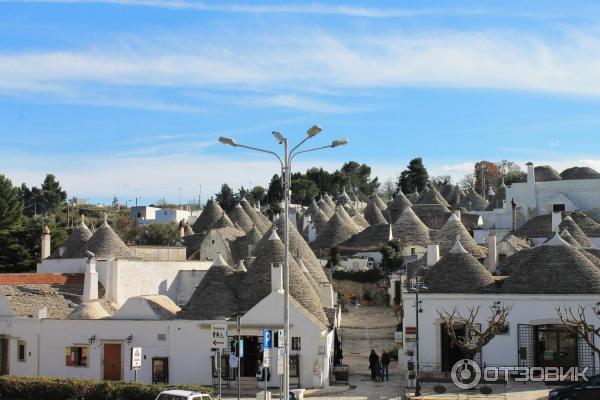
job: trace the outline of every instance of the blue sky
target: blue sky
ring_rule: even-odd
[[[349,139],[349,146],[297,159],[296,170],[317,164],[333,170],[349,159],[368,163],[382,180],[395,177],[412,157],[422,156],[432,175],[449,175],[458,180],[480,159],[552,164],[558,170],[574,165],[600,166],[600,6],[593,2],[450,1],[356,2],[200,2],[188,0],[60,0],[0,1],[0,171],[17,183],[39,184],[46,172],[55,172],[69,193],[101,202],[117,194],[123,201],[140,195],[143,201],[193,199],[202,187],[204,198],[217,191],[222,181],[234,185],[266,184],[277,168],[271,159],[217,144],[218,135],[231,136],[243,143],[277,149],[270,132],[278,129],[294,142],[301,139],[307,127],[319,123],[324,132],[310,141],[319,146],[341,136]]]

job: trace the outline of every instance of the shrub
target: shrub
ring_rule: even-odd
[[[383,276],[380,270],[376,269],[371,269],[373,270],[354,272],[338,271],[334,271],[332,275],[333,279],[338,280],[348,280],[361,283],[374,283],[379,281]]]
[[[212,387],[206,387],[187,385],[150,384],[116,381],[101,381],[70,378],[28,377],[0,376],[0,397],[27,400],[37,400],[41,399],[48,400],[153,400],[159,393],[167,388],[199,391],[212,394]]]

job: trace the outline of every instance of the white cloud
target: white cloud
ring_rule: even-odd
[[[549,142],[549,146],[551,147],[555,147],[559,146],[560,143],[558,139],[554,140],[553,140]]]
[[[86,83],[124,86],[137,85],[156,87],[201,87],[283,89],[312,87],[319,89],[419,86],[467,87],[538,91],[593,96],[600,96],[600,36],[591,33],[571,32],[560,39],[544,40],[524,34],[501,32],[478,32],[468,33],[448,31],[444,32],[405,34],[390,32],[382,35],[358,36],[348,33],[342,36],[331,33],[268,35],[247,38],[241,43],[223,41],[217,37],[203,37],[202,45],[182,46],[179,39],[173,39],[173,45],[163,42],[158,49],[147,46],[107,46],[105,50],[46,52],[8,53],[0,54],[0,90],[11,91],[56,85],[65,86]],[[319,108],[319,103],[296,95],[283,94],[267,99],[265,103],[305,109]]]

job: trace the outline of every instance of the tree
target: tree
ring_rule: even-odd
[[[253,196],[251,191],[246,189],[242,186],[238,189],[237,195],[236,193],[235,198],[236,202],[239,201],[244,198],[249,202],[252,204],[256,203],[256,201]]]
[[[440,320],[445,324],[446,332],[452,344],[462,351],[464,358],[473,359],[477,353],[495,337],[497,333],[505,332],[507,328],[507,318],[513,306],[490,306],[491,315],[486,320],[487,326],[483,330],[479,323],[474,322],[480,310],[480,306],[468,308],[470,314],[466,318],[462,316],[456,308],[450,313],[442,309],[437,311]],[[464,335],[460,335],[456,332],[458,327],[464,327]]]
[[[142,227],[139,241],[141,245],[171,246],[175,245],[178,238],[178,226],[174,223],[169,224],[156,224],[146,225]]]
[[[466,174],[462,179],[460,182],[460,186],[466,191],[471,191],[475,189],[475,178],[474,174],[470,173],[472,174]]]
[[[319,189],[315,183],[311,180],[303,178],[301,174],[299,179],[293,177],[292,175],[291,188],[292,194],[291,199],[292,203],[298,204],[309,205],[314,197],[319,195]]]
[[[13,227],[19,223],[21,218],[23,207],[18,195],[18,190],[13,186],[11,181],[3,175],[0,175],[0,231],[4,231]]]
[[[266,199],[266,192],[267,192],[265,188],[261,186],[256,186],[250,191],[250,195],[251,194],[253,199],[257,202],[264,203]]]
[[[405,170],[401,172],[396,191],[397,194],[400,189],[405,193],[413,193],[415,190],[422,191],[429,179],[428,173],[422,161],[422,158],[415,158],[410,161]]]
[[[600,327],[594,327],[587,319],[586,314],[587,306],[583,306],[579,305],[576,314],[571,307],[565,306],[562,310],[561,307],[556,307],[556,311],[564,327],[570,332],[584,339],[593,351],[598,355],[600,355],[600,347],[596,343],[595,337],[600,339]],[[600,318],[600,305],[591,306],[591,312]]]
[[[326,267],[328,268],[332,268],[339,265],[340,259],[340,252],[338,247],[331,247],[330,250],[329,254],[329,258]]]
[[[371,179],[371,168],[366,164],[360,164],[354,161],[349,161],[343,165],[341,169],[333,174],[334,185],[336,186],[338,192],[345,188],[351,188],[357,190],[359,194],[365,195],[361,197],[367,197],[371,195],[379,188],[380,184],[377,177]]]
[[[445,186],[451,183],[451,177],[447,175],[443,175],[445,176],[436,176],[429,179],[431,183],[437,190],[441,192],[444,187]]]
[[[504,181],[505,185],[511,185],[512,183],[525,182],[527,181],[527,175],[525,172],[521,171],[510,171],[504,175]]]
[[[222,184],[220,192],[216,194],[215,198],[217,202],[221,207],[224,211],[228,212],[234,208],[236,204],[236,199],[233,192],[231,188],[227,183]]]
[[[316,184],[321,194],[325,192],[330,193],[334,193],[333,188],[333,178],[331,174],[327,171],[321,168],[314,167],[307,170],[306,174],[306,178],[312,180]]]
[[[53,174],[47,174],[45,179],[41,186],[41,197],[43,200],[44,207],[43,212],[48,213],[48,212],[53,213],[62,207],[67,197],[67,193],[64,191],[62,189],[59,182]]]
[[[267,200],[269,205],[280,204],[283,199],[283,190],[281,177],[276,173],[271,179],[267,193]]]
[[[474,190],[485,198],[486,196],[486,190],[490,187],[496,190],[501,180],[501,173],[496,164],[492,162],[488,161],[480,161],[475,164],[474,169],[475,185]]]
[[[403,263],[404,259],[404,247],[400,241],[396,240],[391,240],[384,246],[380,250],[382,257],[380,264],[380,268],[385,268],[393,271],[401,267]]]

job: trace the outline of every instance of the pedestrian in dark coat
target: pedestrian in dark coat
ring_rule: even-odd
[[[382,367],[381,370],[382,380],[386,380],[389,381],[389,365],[391,360],[390,355],[390,354],[384,351],[383,350],[381,357],[381,363]]]
[[[379,375],[379,357],[376,352],[372,348],[369,358],[369,368],[371,372],[371,378],[372,380],[376,380]]]

